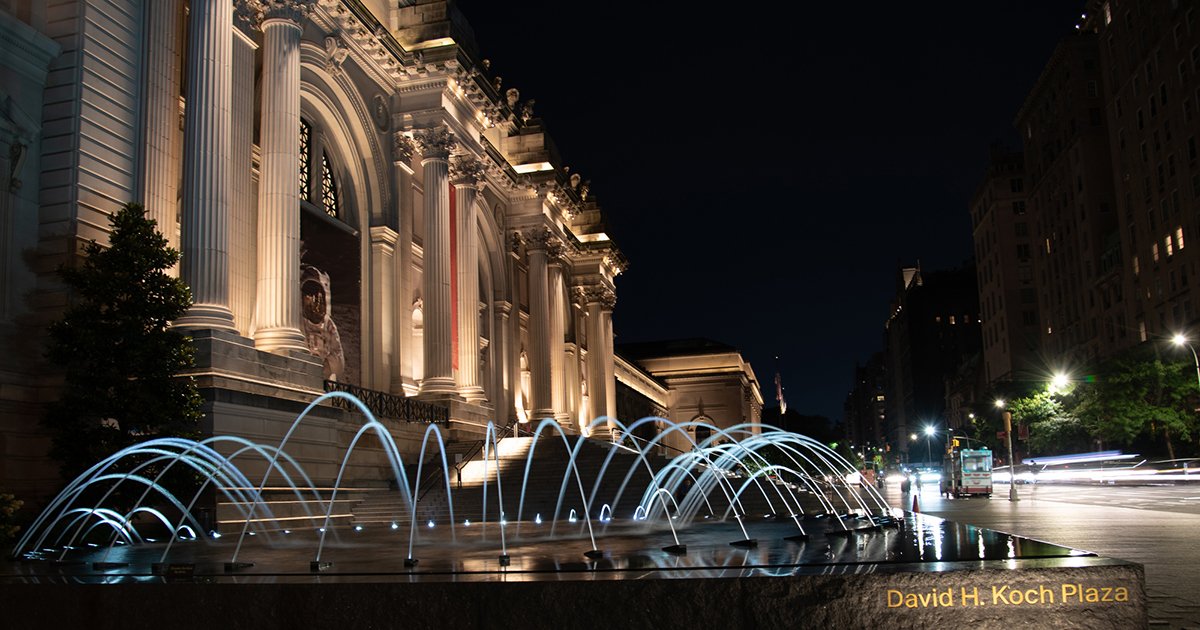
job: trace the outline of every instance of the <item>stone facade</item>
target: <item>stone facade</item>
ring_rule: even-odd
[[[40,362],[40,334],[69,300],[54,271],[90,240],[106,242],[108,215],[130,200],[141,202],[183,256],[178,272],[192,288],[195,304],[180,322],[197,340],[199,364],[194,372],[207,402],[212,430],[267,441],[283,432],[277,419],[255,420],[257,410],[288,410],[321,394],[325,378],[396,396],[413,396],[450,409],[450,437],[480,435],[487,420],[505,424],[552,416],[573,433],[592,417],[616,415],[612,314],[624,258],[605,233],[603,214],[585,179],[567,170],[531,106],[478,59],[470,29],[451,3],[318,0],[61,0],[51,3],[0,1],[0,29],[7,41],[22,41],[0,71],[0,154],[7,184],[0,190],[0,244],[4,275],[0,351],[0,486],[27,497],[45,494],[58,484],[36,421],[42,404],[56,396],[56,376]],[[314,437],[302,460],[339,458],[357,419],[346,416],[347,427],[328,426],[329,440]],[[394,430],[404,449],[416,450],[420,434],[401,424]]]

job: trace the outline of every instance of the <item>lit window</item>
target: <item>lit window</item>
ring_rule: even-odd
[[[332,217],[338,217],[340,208],[338,190],[327,155],[322,155],[322,178],[321,182],[322,198],[322,204],[323,208],[328,215]]]
[[[1175,235],[1176,237],[1176,246],[1178,250],[1182,250],[1184,247],[1184,233],[1182,227],[1177,227]]]
[[[956,318],[954,315],[950,315],[949,318],[949,324],[951,325],[955,325],[956,323]]]
[[[1170,235],[1164,236],[1164,244],[1165,252],[1167,257],[1173,256],[1174,251],[1172,239]]]
[[[1132,257],[1132,270],[1135,275],[1139,274],[1139,261],[1136,255]]]
[[[1154,262],[1158,263],[1160,258],[1159,255],[1159,249],[1157,243],[1152,243],[1152,257]]]

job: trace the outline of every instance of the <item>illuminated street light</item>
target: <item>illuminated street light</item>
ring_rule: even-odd
[[[1180,333],[1176,333],[1172,338],[1172,343],[1177,346],[1182,347],[1186,346],[1192,352],[1197,374],[1197,382],[1199,388],[1200,386],[1200,358],[1197,357],[1196,351],[1186,336]]]
[[[931,447],[930,445],[932,436],[936,433],[936,428],[932,425],[926,425],[923,430],[926,436],[927,454],[927,462],[932,463]]]
[[[1070,383],[1068,376],[1061,372],[1057,372],[1052,376],[1051,386],[1053,391],[1061,391]]]
[[[994,402],[995,407],[998,409],[1003,409],[1005,406],[1005,401],[1002,399],[996,399]]]

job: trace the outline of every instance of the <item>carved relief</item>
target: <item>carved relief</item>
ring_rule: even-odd
[[[521,232],[515,231],[509,234],[509,243],[510,251],[514,254],[520,254],[520,249],[525,243],[525,239]]]
[[[416,147],[413,139],[407,136],[402,132],[397,132],[393,134],[392,154],[394,162],[407,164],[411,162],[416,151]]]
[[[342,41],[339,37],[331,36],[325,38],[324,43],[327,58],[326,63],[326,68],[329,72],[334,73],[338,72],[341,68],[342,64],[349,53],[349,49]]]
[[[387,100],[382,94],[375,94],[372,100],[372,117],[379,131],[386,133],[390,125],[390,111]]]

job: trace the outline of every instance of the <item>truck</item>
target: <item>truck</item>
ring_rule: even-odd
[[[961,448],[955,438],[946,453],[941,484],[941,492],[945,495],[955,497],[984,496],[990,497],[992,493],[992,452],[987,449],[977,449]]]

